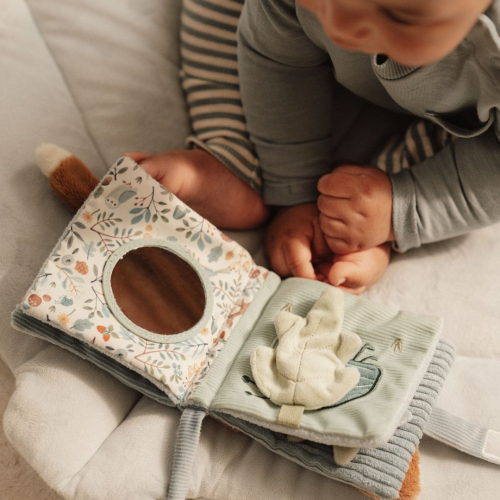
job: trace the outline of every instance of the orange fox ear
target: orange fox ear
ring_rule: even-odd
[[[66,150],[53,144],[43,143],[37,147],[35,152],[37,164],[44,175],[48,176],[50,185],[56,195],[71,212],[76,212],[88,198],[99,182],[98,178],[93,174],[81,160]]]

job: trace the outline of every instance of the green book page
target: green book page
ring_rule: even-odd
[[[296,278],[290,278],[282,283],[267,305],[251,333],[239,352],[210,407],[214,411],[227,413],[273,430],[328,444],[371,447],[380,446],[390,438],[401,421],[432,356],[439,337],[442,325],[440,318],[405,312],[373,303],[344,293],[345,311],[343,330],[357,334],[362,340],[361,348],[349,362],[348,366],[354,366],[360,371],[360,381],[346,396],[332,406],[305,412],[302,416],[299,430],[276,423],[280,408],[261,393],[255,383],[250,364],[250,355],[259,346],[271,346],[276,338],[274,319],[283,307],[291,303],[294,313],[304,318],[328,285],[319,282]]]

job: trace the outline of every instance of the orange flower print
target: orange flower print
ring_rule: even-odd
[[[88,211],[84,211],[82,215],[83,219],[88,223],[92,223],[93,222],[93,218],[92,214]]]
[[[61,313],[57,316],[57,320],[61,326],[66,327],[68,326],[70,319],[68,315],[64,313]]]
[[[209,334],[209,330],[206,326],[205,329],[204,327],[200,333],[202,334],[200,335],[207,335]]]
[[[147,232],[148,231],[152,231],[153,227],[149,224],[145,227],[145,231],[147,231],[143,234],[142,238],[152,238],[152,235]]]
[[[252,270],[249,276],[251,278],[255,278],[260,275],[260,270],[256,268]]]
[[[88,272],[89,271],[88,266],[85,262],[81,261],[77,261],[75,266],[75,270],[79,273],[83,275],[86,275]]]
[[[110,338],[111,337],[110,335],[107,328],[104,326],[100,325],[96,327],[100,334],[101,333],[103,335],[103,339],[106,343]]]
[[[231,249],[231,251],[229,251],[225,254],[225,258],[226,260],[230,260],[234,258],[234,253]]]

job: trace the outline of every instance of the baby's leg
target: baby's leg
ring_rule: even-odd
[[[214,0],[207,2],[200,0],[183,0],[181,19],[181,81],[186,97],[193,133],[187,140],[187,145],[192,148],[199,148],[214,156],[231,172],[258,192],[261,192],[262,184],[258,159],[248,134],[240,96],[239,77],[237,58],[237,26],[244,2],[228,2],[224,0]]]

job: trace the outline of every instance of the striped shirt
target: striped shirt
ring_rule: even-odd
[[[262,180],[258,157],[249,138],[241,101],[237,57],[237,26],[245,0],[183,0],[181,19],[181,82],[187,98],[187,104],[193,132],[187,139],[187,147],[198,147],[212,154],[234,173],[261,194]],[[418,119],[409,127],[404,136],[396,136],[372,159],[372,164],[389,173],[396,173],[433,156],[456,138],[440,127],[427,120]]]
[[[247,130],[240,97],[237,58],[237,44],[236,31],[244,0],[183,0],[181,19],[181,82],[186,95],[193,133],[187,140],[187,147],[196,146],[214,155],[227,167],[240,178],[252,186],[256,191],[261,192],[262,184],[259,162]]]

